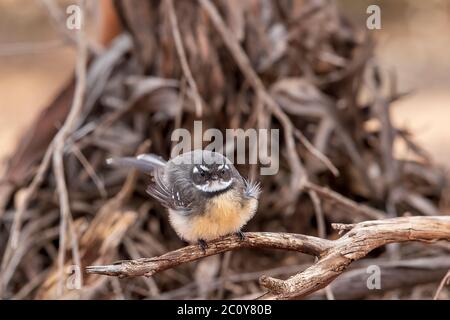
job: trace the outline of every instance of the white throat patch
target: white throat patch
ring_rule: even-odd
[[[221,191],[227,188],[232,184],[233,180],[234,179],[230,179],[230,180],[225,182],[217,180],[208,182],[202,185],[198,185],[194,184],[195,187],[200,190],[204,192],[209,192],[211,193]]]

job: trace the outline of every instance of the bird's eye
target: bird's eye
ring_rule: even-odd
[[[230,171],[225,169],[221,169],[223,170],[220,170],[220,176],[222,180],[228,181],[231,177]]]
[[[207,178],[207,173],[203,170],[197,167],[194,167],[192,177],[194,184],[200,185],[205,183],[205,182]]]

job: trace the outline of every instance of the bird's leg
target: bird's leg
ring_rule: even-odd
[[[240,241],[246,240],[244,239],[246,238],[244,233],[242,231],[238,231],[237,233],[236,231],[236,234],[239,238]]]
[[[206,249],[208,246],[206,241],[202,239],[200,239],[199,238],[198,243],[200,247],[204,254],[205,252],[206,254]]]

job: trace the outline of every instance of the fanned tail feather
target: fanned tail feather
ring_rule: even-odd
[[[155,169],[160,168],[165,166],[167,162],[158,156],[150,154],[142,154],[136,157],[126,157],[110,158],[106,160],[107,164],[118,167],[129,167],[134,168],[147,173],[153,172]]]

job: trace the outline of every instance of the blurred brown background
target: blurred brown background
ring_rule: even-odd
[[[414,1],[365,1],[342,0],[338,3],[346,15],[364,28],[367,16],[366,9],[369,4],[379,4],[382,12],[382,30],[372,31],[377,41],[377,55],[383,66],[396,71],[398,78],[398,86],[401,91],[413,90],[413,94],[395,103],[392,110],[395,122],[410,129],[415,135],[418,142],[431,153],[438,163],[446,165],[450,154],[450,66],[450,0]],[[67,80],[73,69],[75,56],[72,48],[64,44],[45,7],[41,1],[19,0],[0,0],[0,158],[2,163],[7,154],[12,151],[21,134],[37,114],[61,88]],[[95,15],[95,1],[89,1],[91,12]],[[72,2],[65,0],[57,2],[63,5]],[[397,146],[400,153],[402,146]]]

